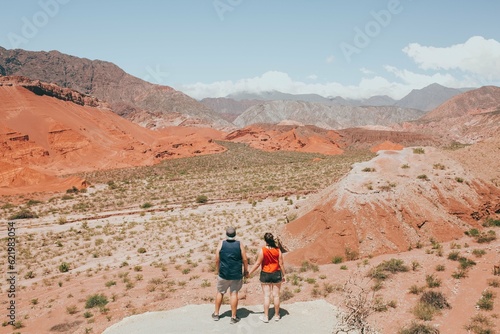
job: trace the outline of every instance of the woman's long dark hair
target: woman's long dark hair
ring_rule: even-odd
[[[267,245],[274,248],[278,248],[278,246],[277,246],[273,236],[270,232],[266,233],[265,232],[264,239]]]

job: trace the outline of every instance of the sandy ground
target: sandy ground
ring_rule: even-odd
[[[69,223],[59,224],[56,217],[16,222],[21,252],[31,252],[29,263],[18,263],[19,269],[16,301],[17,305],[17,319],[23,327],[14,331],[11,326],[0,327],[0,333],[98,333],[132,315],[178,309],[175,314],[190,305],[200,312],[198,325],[210,320],[211,308],[215,294],[216,277],[210,270],[216,243],[223,235],[225,227],[231,222],[238,227],[238,236],[247,247],[250,259],[254,259],[256,251],[262,244],[261,234],[284,223],[282,218],[290,208],[283,199],[268,199],[253,205],[246,202],[217,203],[148,213],[110,212],[110,217],[81,220],[81,216],[68,216]],[[487,311],[479,310],[476,304],[486,288],[498,295],[500,288],[489,285],[495,280],[500,281],[500,277],[492,275],[493,265],[500,260],[500,242],[497,240],[487,244],[478,244],[472,238],[465,236],[451,242],[439,244],[439,248],[429,242],[409,251],[346,262],[319,266],[287,263],[287,281],[281,290],[288,296],[282,302],[282,308],[290,311],[297,302],[324,300],[336,307],[343,308],[346,298],[343,287],[349,280],[370,290],[375,282],[366,275],[379,263],[392,259],[401,259],[411,269],[407,272],[394,274],[384,281],[380,290],[367,294],[367,304],[378,301],[392,306],[371,314],[368,320],[381,333],[393,333],[415,320],[412,310],[420,297],[408,292],[412,285],[425,286],[427,276],[432,275],[442,282],[439,287],[425,289],[441,291],[452,307],[436,315],[427,323],[439,329],[441,333],[465,333],[464,328],[475,314],[484,314],[496,325],[496,329],[500,328],[498,296],[494,300],[493,310]],[[263,293],[255,275],[245,283],[240,295],[240,308],[259,313]],[[451,276],[457,270],[458,262],[448,259],[448,254],[455,251],[477,263],[469,269],[465,278],[456,279]],[[104,308],[85,308],[86,301],[93,294],[103,294],[109,302]],[[336,313],[330,310],[328,316],[306,316],[311,322],[331,326]],[[1,302],[4,306],[9,302],[6,283],[1,284]],[[61,273],[56,269],[63,260],[72,264],[69,272]],[[48,242],[53,244],[40,253],[35,247]],[[301,318],[291,316],[283,319],[283,325]],[[214,223],[198,220],[198,216],[209,216]],[[241,325],[252,322],[255,314],[250,314]],[[474,256],[474,250],[484,250],[485,254],[480,257]],[[176,220],[167,228],[159,223]],[[25,277],[30,270],[36,274],[34,278]],[[63,247],[57,247],[57,240],[63,240]],[[137,252],[140,247],[146,248],[145,254]],[[308,199],[302,197],[297,206]],[[442,271],[435,269],[440,265],[444,267]],[[0,233],[5,234],[7,229],[3,228]],[[202,320],[202,312],[208,320]],[[225,326],[222,318],[219,326]]]

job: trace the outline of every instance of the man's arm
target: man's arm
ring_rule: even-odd
[[[219,254],[222,247],[222,241],[220,241],[216,250],[215,255],[215,274],[218,275],[219,271],[220,262],[220,258]]]

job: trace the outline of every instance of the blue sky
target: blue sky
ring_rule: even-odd
[[[154,83],[169,85],[196,98],[223,96],[242,90],[255,92],[273,89],[290,93],[315,93],[325,96],[342,96],[350,98],[364,98],[374,95],[387,95],[399,99],[415,88],[421,88],[435,82],[451,87],[476,87],[489,84],[500,85],[500,1],[430,0],[214,0],[141,1],[21,0],[4,2],[0,24],[0,47],[40,51],[56,50],[76,56],[113,62],[131,74]]]

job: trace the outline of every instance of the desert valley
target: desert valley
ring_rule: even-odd
[[[298,302],[324,300],[339,308],[332,333],[500,333],[500,87],[488,86],[459,90],[434,84],[412,92],[398,102],[384,95],[360,100],[272,92],[196,100],[168,86],[155,85],[130,75],[112,63],[69,56],[56,51],[44,52],[0,49],[0,265],[5,276],[0,283],[1,333],[100,333],[127,317],[147,312],[171,310],[188,305],[213,304],[215,295],[214,252],[227,227],[234,226],[253,263],[268,230],[279,237],[287,265],[287,281],[282,288],[282,307]],[[262,295],[257,276],[246,280],[240,296],[240,306],[261,304]],[[10,305],[15,305],[15,321],[8,317]]]

